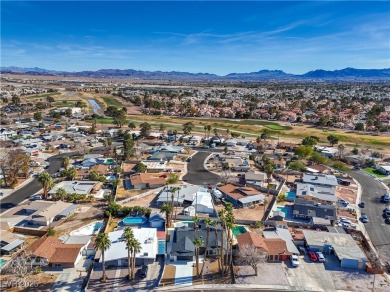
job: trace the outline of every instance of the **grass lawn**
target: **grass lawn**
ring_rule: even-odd
[[[387,177],[387,175],[384,175],[379,172],[375,169],[371,168],[367,168],[363,170],[365,171],[365,172],[372,175],[377,176],[375,177],[380,178]]]
[[[114,97],[107,96],[103,96],[105,97],[102,97],[107,106],[123,107],[123,105],[119,100]]]
[[[51,92],[49,93],[39,94],[28,96],[25,97],[26,100],[35,99],[45,98],[51,96],[59,95],[62,93],[58,92]]]
[[[52,104],[56,107],[75,107],[76,100],[59,100],[57,101],[56,101]]]

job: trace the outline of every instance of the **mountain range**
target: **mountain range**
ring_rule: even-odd
[[[339,70],[329,71],[320,69],[308,72],[302,75],[292,74],[288,74],[281,70],[261,70],[256,72],[244,73],[232,73],[222,76],[214,74],[204,73],[195,73],[171,71],[170,72],[156,71],[145,71],[130,69],[102,69],[95,71],[87,71],[73,72],[49,70],[38,68],[27,68],[11,66],[12,67],[0,67],[0,73],[8,73],[34,75],[47,75],[71,77],[111,78],[128,78],[156,80],[208,80],[212,81],[225,80],[248,81],[283,80],[311,80],[334,79],[338,80],[377,79],[390,79],[390,68],[380,69],[363,69],[347,68]]]

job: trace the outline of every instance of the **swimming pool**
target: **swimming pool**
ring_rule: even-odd
[[[240,226],[236,226],[233,230],[233,234],[235,238],[236,236],[237,235],[242,234],[247,232],[247,230],[244,226],[238,225]]]
[[[0,259],[0,267],[4,265],[6,262],[5,260]]]
[[[165,254],[165,239],[163,240],[158,240],[158,254]]]
[[[106,176],[106,179],[111,181],[114,180],[115,180],[116,176],[114,174],[110,174],[112,175]]]
[[[290,213],[290,211],[288,207],[284,206],[277,206],[276,209],[278,211],[282,211],[285,215],[287,218]]]
[[[115,160],[111,158],[107,159],[106,159],[104,163],[108,165],[114,165],[115,164]]]
[[[295,191],[287,191],[286,193],[286,197],[289,198],[295,199],[296,197],[297,196]]]
[[[140,225],[145,223],[146,222],[146,218],[140,217],[127,217],[123,219],[123,224],[127,226],[130,225]]]
[[[82,236],[87,235],[89,236],[96,235],[100,229],[103,225],[103,222],[99,221],[97,221],[91,223],[76,230],[71,232],[70,235],[75,236]]]

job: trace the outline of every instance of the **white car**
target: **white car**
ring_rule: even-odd
[[[325,258],[322,252],[316,252],[318,259],[319,262],[325,262]]]
[[[297,255],[292,255],[290,258],[292,266],[294,267],[298,267],[299,265],[299,260]]]

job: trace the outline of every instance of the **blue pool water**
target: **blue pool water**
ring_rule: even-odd
[[[158,240],[158,254],[165,254],[165,240]]]
[[[289,198],[296,198],[296,192],[294,191],[289,191],[287,192],[286,193],[286,197]]]
[[[0,267],[6,263],[7,262],[1,259],[0,260]]]
[[[126,225],[138,225],[142,224],[146,222],[146,219],[142,217],[128,217],[123,219],[123,224]]]
[[[113,174],[108,176],[105,178],[108,180],[115,180],[116,176]]]
[[[289,211],[290,210],[286,207],[277,206],[279,207],[275,208],[279,211],[281,211],[285,213],[286,217],[288,217]]]

